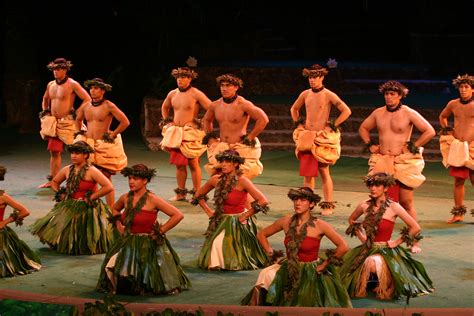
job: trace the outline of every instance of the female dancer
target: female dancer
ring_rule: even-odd
[[[395,178],[385,173],[377,173],[365,178],[365,182],[370,191],[369,199],[359,204],[349,218],[349,227],[346,232],[352,236],[356,235],[361,240],[363,244],[351,250],[344,258],[345,263],[341,269],[341,277],[351,297],[367,297],[367,289],[374,285],[373,291],[379,299],[396,299],[403,295],[409,298],[429,293],[433,291],[432,283],[424,268],[423,264],[413,259],[409,253],[399,245],[404,242],[409,246],[421,238],[417,235],[420,231],[420,227],[401,205],[389,199],[386,194],[389,187],[395,183]],[[409,227],[403,229],[400,237],[395,240],[390,240],[397,216]],[[358,217],[365,215],[363,222],[357,222]]]
[[[209,226],[205,234],[206,238],[198,260],[198,267],[205,269],[246,270],[256,269],[263,267],[267,259],[265,252],[256,239],[256,225],[252,216],[260,211],[266,213],[268,210],[266,197],[262,194],[250,180],[242,176],[239,167],[245,161],[236,150],[227,150],[215,156],[220,165],[221,172],[213,176],[196,192],[192,202],[195,205],[199,204],[210,218]],[[214,200],[215,212],[206,203],[207,198],[206,194],[215,188]],[[244,208],[248,193],[254,200],[249,211]]]
[[[26,245],[8,225],[13,222],[15,222],[17,226],[23,224],[23,219],[30,214],[25,207],[16,201],[2,190],[0,190],[0,277],[11,277],[17,275],[24,275],[40,269],[41,267],[41,262],[39,256]],[[4,215],[6,206],[10,206],[15,210],[4,220]],[[6,170],[5,166],[0,166],[0,181],[3,181]]]
[[[113,207],[114,222],[122,237],[117,240],[108,252],[102,265],[100,277],[96,288],[98,291],[125,294],[150,294],[154,295],[161,294],[174,294],[190,287],[190,283],[180,265],[179,259],[164,234],[174,227],[184,218],[179,210],[148,190],[147,185],[155,174],[155,169],[151,169],[141,163],[124,169],[120,172],[128,178],[130,191],[120,197]],[[170,217],[168,221],[161,226],[157,221],[158,211],[161,211]]]
[[[37,220],[31,227],[32,234],[38,236],[41,242],[46,243],[60,253],[75,255],[87,255],[105,253],[113,241],[112,227],[107,218],[110,213],[108,206],[99,198],[114,190],[112,184],[97,168],[87,163],[88,155],[94,151],[88,144],[81,140],[68,146],[71,157],[72,164],[63,168],[53,179],[51,183],[51,188],[56,191],[56,203],[51,211],[45,216]],[[60,184],[66,179],[66,187],[60,188]],[[97,191],[97,183],[102,187]]]
[[[351,307],[350,298],[333,266],[342,264],[341,258],[348,249],[346,242],[328,223],[314,216],[311,211],[321,198],[308,187],[303,187],[298,189],[291,189],[287,195],[294,202],[294,214],[283,217],[261,231],[257,235],[259,241],[269,256],[275,258],[276,253],[269,244],[268,237],[283,230],[285,234],[284,244],[286,248],[287,258],[282,260],[262,270],[254,287],[242,301],[243,305],[303,306],[312,307]],[[326,236],[336,246],[336,250],[330,249],[326,252],[327,259],[323,260],[318,255],[321,239]]]

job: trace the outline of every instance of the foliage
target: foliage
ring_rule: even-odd
[[[71,305],[66,305],[43,303],[39,302],[21,301],[16,300],[12,299],[4,299],[0,301],[0,315],[9,315],[13,316],[22,315],[29,315],[48,316],[52,315],[65,316],[74,316],[78,315],[78,311],[76,307]]]
[[[133,316],[132,312],[127,311],[124,305],[118,302],[111,296],[106,295],[103,302],[97,300],[94,304],[92,303],[85,303],[84,312],[83,316],[103,316],[101,315],[109,316],[113,316],[117,315],[122,316]]]

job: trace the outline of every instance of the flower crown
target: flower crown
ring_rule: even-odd
[[[302,198],[306,199],[311,202],[317,203],[322,199],[319,195],[314,193],[310,188],[306,187],[300,187],[302,188],[294,189],[290,189],[287,195],[292,200],[294,200],[298,198]]]
[[[386,173],[380,172],[381,173],[376,173],[372,175],[369,175],[364,178],[364,182],[368,188],[369,187],[375,185],[375,186],[382,185],[385,187],[389,187],[395,184],[396,180],[393,176]]]
[[[137,164],[139,165],[134,165],[131,167],[127,167],[122,170],[121,173],[123,176],[128,177],[132,176],[144,179],[147,179],[149,182],[155,175],[156,177],[156,169],[153,169],[149,168],[143,164]]]

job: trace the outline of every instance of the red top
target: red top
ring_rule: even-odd
[[[224,214],[238,214],[243,212],[245,208],[245,204],[247,197],[247,192],[245,191],[241,191],[233,189],[232,191],[228,193],[227,199],[224,202]]]
[[[385,242],[389,240],[390,240],[392,232],[393,232],[395,222],[386,219],[382,219],[379,225],[377,233],[374,239],[374,242]]]
[[[82,180],[81,180],[79,184],[79,186],[77,190],[73,193],[71,197],[74,199],[84,199],[86,194],[89,190],[92,190],[93,192],[97,191],[97,187],[96,183],[92,181]]]
[[[0,207],[0,221],[3,221],[4,220],[3,216],[4,218],[4,214],[6,206],[5,204],[4,206]]]
[[[152,230],[157,217],[158,211],[148,211],[142,209],[141,211],[135,214],[132,224],[131,229],[131,234],[149,234]],[[122,220],[124,223],[126,216],[126,212],[122,212]]]
[[[314,261],[318,259],[318,254],[321,240],[318,238],[306,236],[304,240],[301,243],[298,252],[299,261],[302,262],[310,262]],[[288,253],[288,249],[287,245],[290,240],[290,236],[286,235],[284,242],[286,249],[287,255]]]

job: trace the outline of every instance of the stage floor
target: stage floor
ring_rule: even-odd
[[[28,232],[28,226],[37,219],[45,215],[53,206],[51,190],[35,188],[44,181],[49,169],[49,156],[45,144],[37,134],[17,134],[9,130],[0,130],[3,145],[0,154],[0,163],[8,168],[5,181],[0,183],[0,188],[28,207],[31,213],[22,227],[11,226],[25,242],[40,254],[44,267],[38,272],[25,276],[4,279],[0,280],[0,289],[18,290],[38,293],[100,299],[104,295],[94,291],[104,255],[84,256],[71,256],[59,255],[42,244]],[[452,180],[440,163],[428,163],[424,173],[428,180],[415,194],[415,201],[421,226],[425,237],[422,242],[423,252],[414,257],[423,262],[437,289],[432,295],[411,299],[410,306],[427,308],[474,307],[474,218],[468,214],[464,223],[449,225],[445,223],[452,206]],[[203,234],[207,227],[208,219],[199,207],[195,207],[187,203],[174,203],[185,215],[184,220],[174,229],[167,236],[180,257],[184,268],[193,285],[192,289],[175,296],[146,297],[116,296],[119,301],[146,303],[201,304],[236,305],[254,284],[259,271],[223,272],[208,272],[196,268],[196,260],[203,242]],[[263,227],[291,210],[291,202],[286,196],[288,188],[302,185],[302,180],[298,175],[298,164],[293,152],[276,151],[263,153],[264,173],[254,181],[271,202],[269,215],[258,215],[258,226]],[[330,222],[342,235],[347,227],[347,218],[358,202],[366,199],[367,195],[362,179],[368,169],[364,158],[342,158],[332,169],[335,186],[335,199],[338,203],[335,215],[324,219]],[[168,155],[163,152],[151,152],[146,148],[138,132],[128,131],[123,135],[125,148],[129,158],[129,164],[142,163],[158,169],[158,177],[153,180],[149,188],[163,198],[170,198],[176,185],[173,167],[167,163]],[[352,301],[355,308],[403,308],[406,301],[378,301],[374,299],[357,299]],[[128,191],[127,180],[119,174],[113,177],[117,196]],[[466,192],[468,210],[474,208],[474,189],[468,184]],[[283,249],[282,234],[270,238],[274,249]],[[322,240],[321,254],[329,247],[328,240]],[[346,238],[352,248],[358,244],[358,240]],[[63,155],[63,165],[69,163],[68,155]],[[317,191],[321,195],[320,184],[318,180]],[[395,231],[402,227],[398,224]],[[206,162],[204,157],[201,166]]]

